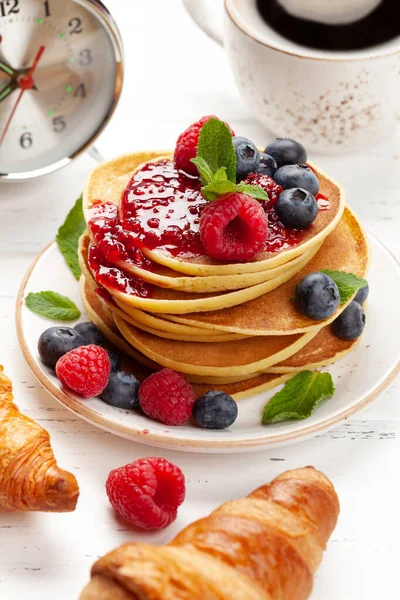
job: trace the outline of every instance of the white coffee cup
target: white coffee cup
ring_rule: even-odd
[[[255,0],[225,0],[223,20],[218,21],[218,9],[222,11],[222,0],[184,0],[189,12],[201,28],[226,49],[238,87],[251,112],[269,129],[276,135],[296,138],[314,151],[334,153],[345,153],[357,150],[363,150],[391,136],[400,119],[400,32],[398,38],[380,46],[356,51],[341,52],[317,50],[292,43],[273,31],[264,21],[258,11]]]

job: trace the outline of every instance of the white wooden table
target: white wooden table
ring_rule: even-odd
[[[369,600],[398,597],[398,573],[400,553],[399,487],[400,425],[399,380],[392,385],[374,404],[338,428],[315,439],[289,447],[244,455],[199,455],[153,450],[109,435],[80,420],[56,403],[36,382],[20,353],[14,325],[14,304],[20,281],[34,257],[52,237],[79,193],[93,160],[86,154],[67,169],[35,182],[0,187],[0,362],[14,382],[16,400],[21,410],[48,429],[60,465],[73,471],[80,481],[81,495],[77,511],[69,515],[24,514],[0,515],[0,600],[26,599],[35,600],[76,600],[95,559],[118,544],[139,538],[164,543],[186,524],[229,498],[241,497],[284,470],[311,464],[325,472],[333,481],[341,498],[342,514],[317,577],[312,600]],[[246,135],[262,146],[271,135],[252,119],[238,95],[223,51],[207,38],[190,22],[179,0],[107,1],[120,24],[126,47],[127,71],[126,89],[115,118],[97,145],[105,157],[131,150],[172,147],[178,134],[190,123],[205,114],[216,114],[230,123],[240,135]],[[175,524],[160,534],[138,536],[115,522],[103,488],[109,470],[143,456],[159,454],[177,463],[186,474],[188,495]],[[394,139],[357,157],[311,157],[346,187],[350,204],[359,213],[366,227],[380,238],[396,256],[400,258],[400,131]]]

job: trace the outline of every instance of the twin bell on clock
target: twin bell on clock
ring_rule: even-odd
[[[108,122],[119,100],[123,81],[123,56],[122,43],[116,24],[105,6],[98,0],[0,0],[0,180],[22,180],[46,174],[66,165],[77,155],[90,146]]]

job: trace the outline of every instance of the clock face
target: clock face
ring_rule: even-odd
[[[96,6],[96,0],[0,0],[0,175],[21,178],[37,175],[61,166],[88,144],[100,129],[114,108],[122,78],[120,64],[119,48],[111,30]]]

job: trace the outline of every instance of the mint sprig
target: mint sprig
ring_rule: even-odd
[[[212,117],[202,128],[200,133],[196,158],[191,160],[197,167],[202,185],[202,193],[206,200],[213,201],[223,194],[238,192],[250,195],[259,200],[268,200],[268,194],[259,186],[242,183],[236,184],[236,154],[232,139],[232,134],[228,126],[224,122]]]
[[[86,225],[83,214],[82,205],[82,197],[79,197],[75,204],[67,216],[64,223],[59,229],[56,238],[58,246],[76,279],[79,280],[81,273],[78,257],[78,246],[79,238],[86,229]]]
[[[368,282],[364,279],[360,278],[351,273],[335,270],[323,270],[322,272],[329,276],[336,284],[339,290],[340,296],[340,303],[343,304],[347,302],[358,290],[363,288],[367,286]]]
[[[323,400],[333,396],[335,388],[331,375],[327,372],[311,371],[304,371],[297,374],[285,384],[284,388],[273,396],[264,409],[262,420],[262,424],[265,425],[290,420],[298,420],[308,418],[312,413],[316,406]]]
[[[232,133],[228,126],[222,121],[216,118],[212,118],[204,124],[201,130],[199,137],[196,157],[204,159],[213,174],[217,173],[221,167],[225,167],[228,181],[236,182],[236,156],[235,149],[232,142]],[[200,173],[201,180],[204,186],[204,182]]]
[[[29,293],[25,301],[28,308],[33,312],[41,315],[49,319],[57,321],[72,321],[78,319],[81,314],[75,303],[65,296],[64,296],[52,291],[42,291],[37,293]]]

